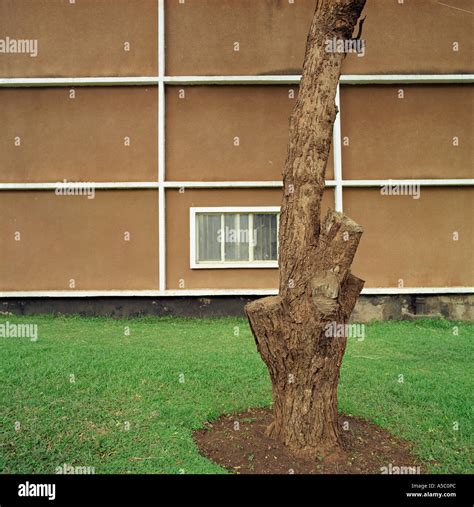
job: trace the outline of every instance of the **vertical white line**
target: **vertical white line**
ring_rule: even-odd
[[[165,8],[164,4],[165,0],[158,0],[158,76],[161,80],[165,75]]]
[[[335,198],[335,210],[341,212],[343,211],[343,199],[342,176],[342,157],[341,134],[341,122],[340,99],[340,84],[338,83],[335,100],[336,105],[339,111],[336,117],[333,130],[333,150],[334,162]]]
[[[277,250],[277,260],[279,260],[279,236],[280,218],[280,212],[278,212],[276,216],[277,216],[277,225],[276,236],[277,242],[276,240]]]
[[[254,215],[253,213],[249,213],[248,217],[249,239],[249,262],[253,262],[254,260],[254,246],[256,238],[254,238]]]
[[[159,235],[158,239],[159,259],[159,287],[160,291],[166,290],[166,222],[165,189],[164,185],[165,177],[165,87],[164,83],[165,65],[165,15],[164,0],[158,0],[158,186],[158,217]]]
[[[199,230],[198,228],[196,211],[192,208],[190,208],[189,218],[190,220],[190,265],[192,269],[197,263],[200,255],[199,248],[199,243],[198,238]]]
[[[221,236],[220,234],[221,240],[220,250],[221,256],[221,262],[225,262],[225,244],[226,240],[225,231],[225,216],[222,212],[221,217]]]

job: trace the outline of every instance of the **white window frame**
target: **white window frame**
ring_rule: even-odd
[[[254,261],[249,257],[250,261],[227,262],[223,261],[197,262],[197,251],[196,244],[197,238],[196,215],[200,213],[214,213],[218,214],[229,213],[278,213],[277,218],[277,236],[279,229],[279,220],[280,206],[222,207],[190,207],[190,269],[229,269],[244,268],[248,269],[261,268],[278,268],[278,260],[262,261]],[[249,228],[251,221],[249,218]]]

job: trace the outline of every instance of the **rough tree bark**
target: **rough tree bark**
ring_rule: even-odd
[[[260,299],[250,303],[245,308],[259,353],[268,367],[272,383],[274,420],[267,430],[267,434],[280,440],[297,455],[311,456],[326,455],[340,451],[337,404],[337,389],[340,368],[346,345],[346,337],[328,337],[325,328],[328,323],[346,324],[365,282],[351,274],[350,267],[362,233],[362,228],[343,214],[330,210],[321,222],[321,203],[334,123],[337,113],[335,97],[344,54],[326,52],[326,41],[330,39],[351,39],[357,21],[365,4],[365,0],[318,0],[308,39],[298,99],[290,120],[289,146],[284,171],[284,193],[282,201],[279,238],[280,283],[278,296]]]

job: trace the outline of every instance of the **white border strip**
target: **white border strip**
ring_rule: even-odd
[[[83,188],[85,184],[96,189],[158,189],[162,187],[166,189],[195,188],[282,188],[283,184],[282,181],[272,181],[214,181],[210,182],[200,181],[169,181],[145,182],[68,182],[68,187],[75,188]],[[379,187],[390,184],[395,185],[409,185],[418,184],[421,186],[474,186],[474,179],[389,179],[381,180],[340,180],[341,187]],[[55,190],[61,182],[42,182],[40,183],[0,183],[0,190]],[[339,184],[336,180],[325,180],[326,187],[331,188],[335,187]],[[164,153],[164,146],[160,146],[160,152]]]
[[[298,84],[301,79],[301,75],[244,75],[240,76],[167,76],[163,79],[167,85],[204,85],[208,84],[217,85],[240,85],[249,84],[253,85],[264,84]]]
[[[134,86],[157,85],[159,81],[158,77],[152,76],[144,77],[140,76],[134,77],[120,77],[78,77],[38,78],[0,78],[0,87],[64,87],[87,86]]]
[[[163,81],[165,74],[165,13],[164,0],[158,0],[158,79]]]
[[[98,189],[155,189],[159,188],[159,182],[71,182],[67,181],[67,188],[85,188],[83,187]],[[0,190],[53,190],[57,188],[64,188],[65,183],[61,182],[49,182],[45,183],[0,183]]]
[[[470,186],[474,185],[474,179],[389,179],[387,180],[342,180],[341,183],[343,187],[379,187],[390,184],[395,185],[410,185],[417,184],[421,186]]]
[[[165,189],[163,184],[165,179],[165,165],[166,161],[165,156],[165,136],[166,138],[165,127],[166,114],[165,107],[165,87],[163,79],[165,72],[165,13],[164,0],[158,0],[158,71],[159,75],[158,96],[158,196],[158,248],[159,270],[159,289],[163,292],[166,288],[166,218]]]
[[[389,75],[378,74],[374,75],[341,75],[340,80],[341,84],[397,84],[414,84],[437,83],[470,83],[474,82],[474,74],[399,74]]]
[[[343,199],[342,176],[342,157],[341,134],[341,118],[340,95],[340,83],[338,83],[336,91],[335,102],[338,112],[335,119],[333,130],[333,166],[335,182],[335,192],[334,196],[335,200],[335,210],[339,212],[343,212]]]
[[[50,297],[62,298],[67,297],[71,298],[86,297],[144,297],[183,296],[259,296],[274,295],[278,294],[278,289],[206,289],[186,290],[181,290],[72,290],[60,291],[56,290],[34,291],[0,291],[0,298],[17,298]],[[474,287],[434,287],[392,288],[363,288],[361,295],[385,295],[408,294],[470,294],[474,293]]]
[[[61,77],[53,78],[47,77],[7,78],[0,78],[0,87],[40,87],[63,86],[130,86],[157,85],[161,82],[170,85],[201,85],[208,84],[212,85],[273,84],[296,84],[300,82],[302,75],[287,75],[199,76],[164,76],[165,67],[164,34],[164,8],[159,0],[158,10],[163,14],[159,18],[159,38],[163,39],[161,47],[163,51],[159,51],[158,71],[163,71],[159,76],[99,77]],[[373,84],[413,84],[436,83],[474,83],[474,74],[382,74],[364,75],[340,75],[340,84],[356,85]]]
[[[340,83],[349,85],[356,84],[399,84],[450,83],[469,83],[474,82],[474,74],[396,74],[386,75],[382,74],[364,75],[340,75]],[[258,75],[254,76],[166,76],[164,79],[165,83],[171,85],[193,85],[214,84],[218,85],[235,84],[298,84],[301,79],[301,75]]]
[[[283,188],[283,181],[268,181],[218,181],[208,182],[204,181],[194,182],[189,182],[170,181],[164,182],[165,188],[242,188]],[[334,186],[334,181],[327,181],[327,186]]]

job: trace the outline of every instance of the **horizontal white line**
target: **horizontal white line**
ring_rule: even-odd
[[[210,269],[274,269],[278,268],[278,261],[264,261],[260,262],[256,261],[248,261],[246,262],[230,262],[200,263],[192,262],[190,266],[193,270],[197,269],[200,270],[205,269],[209,270]]]
[[[164,82],[169,85],[196,85],[203,84],[226,85],[250,84],[254,85],[259,84],[298,84],[301,79],[301,75],[258,75],[254,76],[168,76],[164,78]]]
[[[92,187],[98,189],[135,189],[145,188],[157,189],[161,187],[174,189],[183,188],[281,188],[283,185],[282,181],[256,181],[240,182],[236,181],[208,182],[181,182],[176,182],[76,182],[68,182],[66,187],[75,188]],[[47,183],[0,183],[0,190],[53,190],[57,188],[64,188],[64,184],[60,182],[57,183],[49,182]],[[334,181],[328,181],[327,186],[334,186]]]
[[[474,287],[411,287],[401,288],[395,287],[397,288],[364,288],[361,294],[366,295],[378,295],[409,294],[441,294],[474,293]]]
[[[0,291],[0,298],[55,297],[64,297],[68,298],[79,297],[152,297],[187,296],[259,296],[274,295],[278,294],[278,289],[196,289],[194,290],[83,290],[57,291],[53,290],[37,291]],[[474,293],[474,287],[418,287],[396,288],[388,287],[390,288],[364,288],[361,295],[384,295],[407,294],[469,294]]]
[[[156,85],[161,81],[169,85],[193,85],[212,84],[217,85],[270,84],[299,84],[302,75],[259,75],[251,76],[247,75],[239,76],[233,76],[168,76],[160,77],[156,76],[118,77],[109,76],[105,77],[58,77],[0,78],[0,87],[31,87],[64,86],[111,86]],[[474,83],[474,74],[374,74],[372,75],[341,75],[340,80],[341,84],[407,84],[416,83],[420,84],[427,83]]]
[[[377,74],[373,75],[341,75],[340,80],[341,84],[408,84],[415,83],[419,84],[428,83],[469,83],[474,82],[474,74],[396,74],[392,75],[386,74]]]
[[[69,182],[65,183],[61,182],[48,182],[46,183],[0,183],[0,190],[54,190],[57,188],[84,188],[107,189],[140,188],[159,188],[159,182]]]
[[[417,184],[421,186],[469,186],[474,185],[474,179],[390,179],[386,180],[342,180],[341,182],[342,186],[349,187],[378,187],[391,184],[392,185],[410,185]]]
[[[396,75],[380,74],[375,74],[371,75],[341,75],[340,80],[340,84],[393,84],[402,83],[406,84],[417,83],[455,83],[474,82],[474,74],[400,74]],[[176,76],[164,78],[165,83],[170,85],[223,84],[298,84],[301,79],[301,75],[259,75],[257,76]]]
[[[272,181],[228,181],[210,182],[170,181],[164,183],[165,188],[180,188],[184,187],[201,188],[244,188],[248,187],[259,188],[259,187],[268,188],[272,187],[279,188],[283,187],[283,181]],[[326,186],[334,186],[334,181],[330,180],[326,182]]]
[[[280,213],[280,206],[207,206],[205,207],[190,207],[190,213],[193,214],[206,212],[213,213],[276,213]]]
[[[183,296],[234,295],[238,296],[243,295],[269,295],[277,293],[277,289],[254,289],[250,290],[246,289],[205,289],[201,290],[85,290],[57,291],[53,290],[37,291],[0,291],[0,298],[25,297],[152,297],[175,296]]]
[[[67,182],[67,188],[83,188],[85,187],[99,189],[157,189],[161,186],[172,189],[183,188],[283,188],[283,181],[215,181],[211,182],[189,181],[143,182]],[[421,186],[470,186],[474,185],[474,179],[388,179],[384,180],[341,180],[342,187],[379,187],[385,185],[409,185],[418,184]],[[64,183],[60,182],[36,183],[0,183],[0,190],[54,190],[57,188],[64,188]],[[326,180],[326,187],[336,187],[336,181],[334,180]]]
[[[150,76],[152,77],[75,77],[39,78],[35,77],[31,78],[0,78],[0,87],[28,87],[67,86],[130,86],[157,85],[159,81],[158,77]]]

